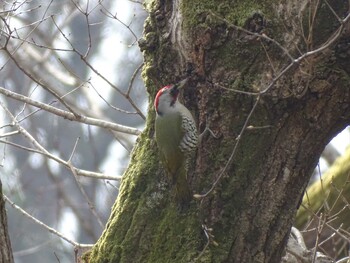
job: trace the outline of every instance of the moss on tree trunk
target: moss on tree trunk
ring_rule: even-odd
[[[139,42],[145,58],[143,75],[150,97],[149,109],[146,128],[138,140],[132,155],[131,161],[122,181],[120,192],[105,230],[93,249],[85,258],[88,262],[215,262],[279,262],[297,209],[312,171],[324,147],[335,134],[345,127],[350,117],[349,75],[343,57],[338,57],[337,44],[292,66],[281,78],[274,79],[292,60],[283,52],[288,49],[289,55],[296,58],[303,52],[323,44],[326,35],[330,37],[339,25],[335,16],[324,6],[319,7],[319,14],[311,24],[306,22],[313,7],[308,5],[308,1],[261,1],[222,1],[218,4],[216,0],[184,0],[180,1],[151,1],[147,3],[150,15],[145,24],[144,39]],[[155,93],[161,86],[189,77],[189,84],[183,95],[184,102],[193,113],[201,131],[208,125],[219,138],[205,135],[192,163],[189,180],[194,193],[206,193],[219,175],[223,175],[212,192],[200,201],[193,200],[188,210],[179,212],[171,194],[171,189],[160,163],[154,138],[154,110],[152,104]],[[347,4],[335,6],[336,1],[330,1],[335,10],[341,15],[348,8]],[[248,33],[244,30],[268,36],[280,44]],[[322,27],[322,14],[332,26]],[[260,95],[244,94],[235,91],[258,93],[265,89],[265,93]],[[207,228],[210,235],[210,245],[202,227]],[[344,33],[337,43],[350,37]]]

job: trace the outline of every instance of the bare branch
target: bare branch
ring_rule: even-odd
[[[47,104],[39,102],[27,97],[17,93],[13,92],[2,87],[0,87],[0,93],[6,96],[29,104],[64,118],[69,120],[87,124],[90,125],[96,126],[107,129],[133,135],[138,135],[142,132],[135,128],[129,127],[114,123],[93,118],[88,117],[81,115],[76,115],[70,112],[62,110]]]
[[[138,73],[141,69],[144,64],[145,63],[141,63],[136,69],[133,74],[130,80],[127,92],[126,91],[126,95],[129,99],[130,95],[130,91],[131,92],[134,81]]]
[[[9,203],[12,207],[18,211],[23,215],[31,220],[37,224],[41,226],[47,230],[51,233],[57,236],[74,246],[78,248],[90,248],[94,245],[92,244],[84,244],[76,243],[78,242],[72,240],[53,228],[50,227],[41,221],[31,215],[25,211],[25,210],[18,206],[13,202],[5,195],[3,193],[3,197],[5,201]]]
[[[48,158],[53,160],[60,164],[64,165],[66,168],[71,169],[71,165],[67,162],[60,158],[52,154],[43,147],[34,137],[21,126],[12,114],[5,106],[2,102],[0,102],[0,106],[4,109],[7,114],[11,119],[13,123],[13,124],[19,132],[20,133],[36,148],[37,148],[36,152],[41,154],[47,157]],[[99,173],[97,173],[80,169],[73,167],[76,174],[82,176],[98,179],[120,180],[122,178],[119,176],[110,176]],[[16,146],[17,145],[11,144],[12,145]]]
[[[90,82],[90,85],[97,94],[108,106],[117,111],[122,113],[129,114],[139,114],[136,112],[130,112],[116,107],[109,103],[98,91]]]
[[[136,42],[137,44],[138,38],[137,36],[134,32],[130,27],[131,23],[128,25],[122,21],[117,17],[117,13],[113,14],[101,4],[102,7],[104,8],[100,10],[100,11],[109,18],[117,20],[120,23],[130,32],[135,39],[133,43],[130,45],[128,46],[133,46]]]
[[[103,80],[111,87],[115,90],[121,95],[128,100],[130,104],[136,111],[143,120],[147,120],[145,116],[135,103],[130,97],[126,96],[126,94],[114,84],[104,76],[95,68],[93,66],[87,59],[87,57],[86,57],[77,50],[76,49],[71,42],[67,37],[64,32],[60,29],[55,20],[54,17],[51,17],[54,24],[59,31],[63,37],[71,47],[73,52],[80,56],[80,58],[86,65],[89,69],[90,69],[98,76]]]
[[[46,90],[51,94],[57,98],[64,106],[74,114],[76,114],[74,112],[68,104],[63,100],[60,97],[54,90],[43,82],[40,78],[36,78],[25,68],[18,62],[15,56],[15,53],[24,42],[22,40],[22,42],[15,50],[11,52],[8,47],[8,42],[12,34],[12,31],[6,20],[4,18],[0,17],[0,18],[4,23],[8,31],[9,36],[8,37],[4,46],[3,49],[21,71],[36,83],[43,87]],[[36,28],[44,21],[44,16],[35,27],[27,35],[24,39],[27,39]],[[53,0],[51,0],[44,13],[45,15],[50,5],[52,4]]]
[[[80,182],[78,176],[76,172],[76,170],[72,165],[70,160],[69,159],[68,164],[72,173],[74,177],[78,187],[84,198],[88,204],[90,209],[92,213],[95,217],[101,228],[102,229],[104,228],[104,224],[103,224],[101,219],[99,215],[98,215],[94,206],[87,194]]]
[[[17,131],[11,131],[13,132],[9,132],[2,134],[0,134],[0,138],[13,136],[14,135],[19,134],[19,132]]]

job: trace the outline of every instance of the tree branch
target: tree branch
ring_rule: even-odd
[[[1,101],[0,105],[5,111],[12,120],[14,126],[15,126],[19,133],[21,133],[30,143],[34,145],[35,148],[37,148],[37,153],[39,153],[47,157],[48,158],[53,160],[60,164],[64,165],[67,169],[72,169],[71,165],[66,161],[52,154],[43,147],[28,131],[21,126],[12,114],[4,105]],[[74,170],[77,175],[99,179],[120,180],[122,176],[110,176],[99,173],[84,170],[73,167]],[[18,145],[16,145],[12,143],[11,145],[16,146],[20,148],[24,148],[22,146]]]
[[[9,203],[12,207],[18,211],[23,215],[31,220],[37,224],[41,226],[47,230],[51,233],[61,238],[67,242],[78,248],[90,248],[94,245],[92,244],[83,244],[77,243],[77,242],[70,239],[58,231],[51,227],[50,227],[41,221],[31,215],[25,211],[25,210],[18,206],[13,202],[5,195],[3,193],[3,197],[5,201]]]
[[[4,88],[0,86],[0,93],[6,96],[26,103],[44,110],[69,120],[87,124],[120,132],[133,135],[138,135],[142,132],[135,128],[129,127],[114,123],[93,118],[81,115],[76,115],[70,112],[62,110],[47,104],[36,101],[25,96],[11,91]]]

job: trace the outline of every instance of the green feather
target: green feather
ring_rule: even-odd
[[[187,181],[186,158],[185,154],[180,150],[179,146],[182,139],[184,135],[184,131],[182,129],[182,119],[181,115],[177,114],[168,114],[165,116],[157,116],[155,124],[155,136],[156,140],[160,153],[162,161],[167,173],[170,178],[171,182],[175,185],[176,198],[180,204],[188,202],[191,198],[191,193]]]

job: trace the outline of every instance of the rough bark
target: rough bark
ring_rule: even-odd
[[[8,232],[7,219],[6,215],[5,202],[2,197],[2,185],[0,180],[0,263],[10,263],[14,262],[11,246],[11,244]]]
[[[133,152],[129,167],[124,176],[119,195],[106,228],[93,250],[84,259],[91,262],[279,262],[297,209],[310,176],[322,151],[331,138],[349,123],[350,111],[349,68],[349,55],[344,47],[349,42],[349,32],[345,31],[335,43],[325,50],[296,63],[277,80],[273,79],[291,62],[288,57],[276,43],[240,30],[237,25],[249,31],[265,35],[275,40],[295,58],[308,51],[323,45],[339,26],[337,19],[326,5],[320,5],[313,21],[312,11],[315,7],[307,1],[244,1],[185,0],[181,1],[152,1],[148,3],[150,15],[145,24],[144,39],[139,43],[146,59],[143,74],[150,96],[150,104],[146,127]],[[178,212],[160,163],[154,139],[154,110],[151,102],[158,88],[189,76],[189,86],[184,93],[185,104],[193,111],[201,131],[208,125],[219,138],[205,135],[199,148],[189,178],[194,193],[205,193],[226,167],[223,176],[212,192],[200,201],[194,201],[186,212]],[[342,17],[349,8],[346,1],[329,1],[338,15]],[[258,97],[233,91],[258,92],[267,88],[271,82],[275,83]],[[210,244],[206,247],[208,241],[203,230],[204,225],[210,233]],[[243,129],[249,116],[248,129]]]

